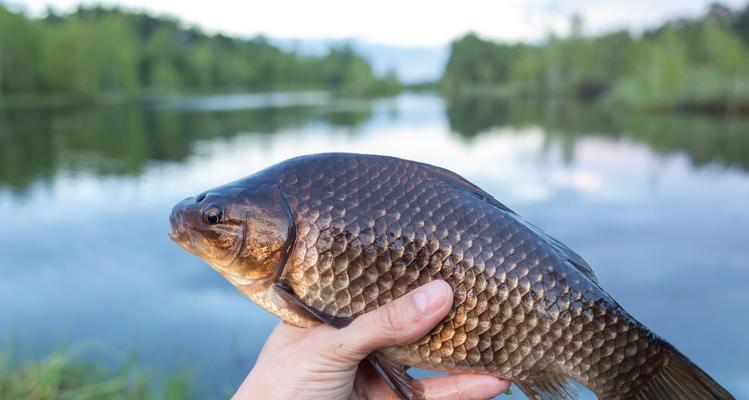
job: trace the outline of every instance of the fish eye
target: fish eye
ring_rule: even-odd
[[[223,213],[218,207],[210,207],[204,212],[203,217],[204,221],[208,224],[213,225],[218,223],[221,221]]]

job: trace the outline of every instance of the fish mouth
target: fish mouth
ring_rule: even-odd
[[[252,284],[255,280],[247,278],[235,273],[231,272],[233,266],[240,261],[242,253],[246,246],[246,240],[248,233],[247,223],[243,224],[241,233],[242,243],[237,253],[228,263],[222,260],[209,257],[198,250],[200,248],[198,235],[190,232],[189,225],[185,220],[184,209],[180,206],[184,203],[192,201],[192,198],[188,198],[173,208],[169,218],[170,222],[170,228],[168,234],[170,239],[189,252],[201,258],[211,266],[215,270],[235,286],[246,286]],[[188,221],[191,216],[187,215]]]
[[[170,216],[170,228],[168,233],[168,237],[182,248],[191,253],[200,256],[197,250],[197,248],[185,224],[181,213],[173,211]]]
[[[182,217],[178,215],[173,211],[170,215],[170,229],[168,235],[170,239],[185,247],[185,243],[188,238],[187,232],[184,226],[184,223]]]

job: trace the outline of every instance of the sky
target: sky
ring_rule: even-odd
[[[457,1],[389,0],[367,1],[337,0],[285,0],[245,1],[213,0],[209,2],[190,0],[0,0],[36,15],[42,15],[48,5],[62,11],[68,10],[81,3],[117,4],[128,8],[175,16],[191,25],[196,25],[209,32],[219,32],[232,35],[251,36],[262,34],[277,38],[322,39],[357,39],[373,43],[407,47],[422,46],[443,46],[466,32],[473,31],[485,37],[509,41],[532,41],[542,39],[551,31],[561,34],[568,32],[570,16],[577,13],[585,19],[585,32],[594,33],[626,28],[636,31],[655,26],[670,18],[697,15],[705,11],[713,0],[465,0]],[[748,0],[725,0],[721,2],[734,8],[743,7]]]

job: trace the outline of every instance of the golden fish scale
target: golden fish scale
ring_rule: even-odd
[[[354,317],[387,303],[432,280],[444,279],[454,288],[455,300],[449,315],[426,336],[408,345],[384,349],[383,354],[396,363],[438,370],[485,372],[522,381],[549,373],[574,378],[609,399],[625,398],[636,390],[659,365],[660,344],[648,330],[632,318],[595,283],[573,266],[567,250],[508,210],[466,187],[448,172],[429,166],[396,159],[339,156],[330,160],[281,170],[281,185],[297,224],[295,243],[283,278],[304,302],[331,316]]]

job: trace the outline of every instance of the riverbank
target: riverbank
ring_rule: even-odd
[[[515,85],[478,86],[464,85],[458,90],[442,90],[443,96],[450,98],[492,98],[499,101],[510,102],[516,101],[541,103],[564,102],[583,104],[590,106],[633,113],[654,114],[663,115],[685,113],[720,117],[727,116],[749,116],[749,81],[734,90],[715,91],[675,96],[668,99],[660,99],[642,94],[628,93],[626,89],[619,89],[606,87],[598,88],[592,96],[590,92],[584,90],[579,93],[571,93],[550,92],[542,94],[520,88]]]
[[[32,359],[18,360],[17,355],[3,350],[0,354],[0,398],[7,400],[94,400],[143,399],[182,400],[192,398],[189,373],[169,375],[157,380],[149,369],[132,361],[121,362],[118,366],[105,365],[100,361],[84,360],[67,351],[57,351],[41,359]]]

